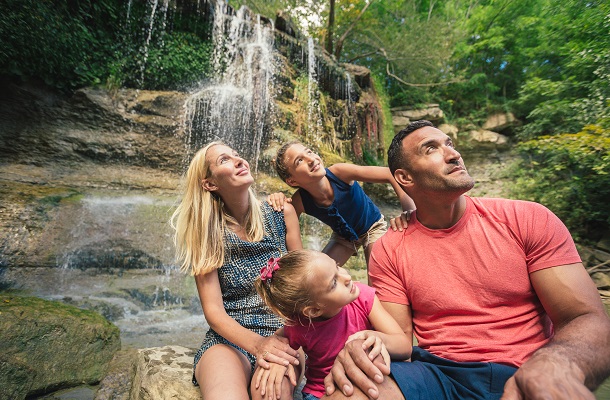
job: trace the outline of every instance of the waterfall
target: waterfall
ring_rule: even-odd
[[[314,42],[310,36],[308,39],[308,99],[307,110],[308,112],[307,141],[319,146],[321,142],[322,132],[323,131],[322,126],[319,103],[319,92],[317,72],[316,68],[317,66],[316,62]]]
[[[234,16],[228,15],[226,5],[219,2],[215,5],[213,36],[214,49],[213,56],[213,65],[215,78],[191,94],[185,104],[184,122],[188,159],[198,149],[211,141],[220,140],[234,148],[253,165],[256,174],[262,145],[267,139],[273,106],[274,75],[276,70],[277,56],[274,46],[274,25],[263,25],[259,16],[253,17],[247,8],[241,7]]]

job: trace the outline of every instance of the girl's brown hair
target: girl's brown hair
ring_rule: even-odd
[[[296,144],[302,144],[298,141],[292,141],[285,144],[277,151],[276,156],[274,162],[275,169],[279,177],[285,182],[290,177],[290,173],[288,172],[288,168],[285,162],[285,154],[288,149],[292,146]]]
[[[255,288],[264,302],[274,313],[282,318],[288,325],[301,324],[304,317],[303,309],[313,303],[311,298],[309,285],[311,272],[311,263],[313,259],[317,257],[318,252],[304,249],[292,251],[280,258],[278,262],[279,266],[278,270],[274,271],[271,278],[264,281],[259,277],[255,282]]]

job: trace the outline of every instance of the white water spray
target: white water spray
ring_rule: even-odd
[[[209,84],[200,88],[191,95],[185,104],[185,127],[188,158],[198,149],[211,141],[221,140],[234,148],[253,164],[256,173],[262,144],[269,129],[269,121],[272,113],[273,101],[274,75],[276,71],[276,51],[273,46],[273,26],[262,25],[259,15],[254,19],[248,9],[243,7],[233,16],[227,15],[226,5],[217,3],[214,18],[213,40],[214,48],[212,65],[216,74]]]

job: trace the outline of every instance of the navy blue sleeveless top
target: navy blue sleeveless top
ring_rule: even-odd
[[[350,241],[357,241],[358,237],[366,233],[374,223],[381,219],[381,214],[378,208],[365,193],[356,180],[351,186],[338,178],[326,167],[326,175],[329,180],[334,192],[334,199],[332,203],[329,207],[322,207],[317,205],[311,195],[303,189],[299,189],[300,194],[305,213],[314,217],[320,220],[330,227],[340,236]]]

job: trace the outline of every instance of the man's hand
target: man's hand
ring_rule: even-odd
[[[356,386],[373,399],[379,398],[379,391],[377,385],[383,383],[384,379],[384,375],[389,375],[390,371],[390,367],[384,363],[382,357],[378,356],[375,360],[371,361],[363,348],[363,340],[353,340],[346,344],[343,350],[340,351],[329,374],[324,381],[327,396],[334,393],[336,387],[340,388],[345,396],[351,396],[354,390],[352,385]]]
[[[504,388],[504,393],[501,400],[591,400],[595,400],[595,396],[584,384],[585,375],[581,369],[574,363],[564,359],[559,360],[542,352],[538,355],[535,355],[518,369],[514,376],[508,380]]]

